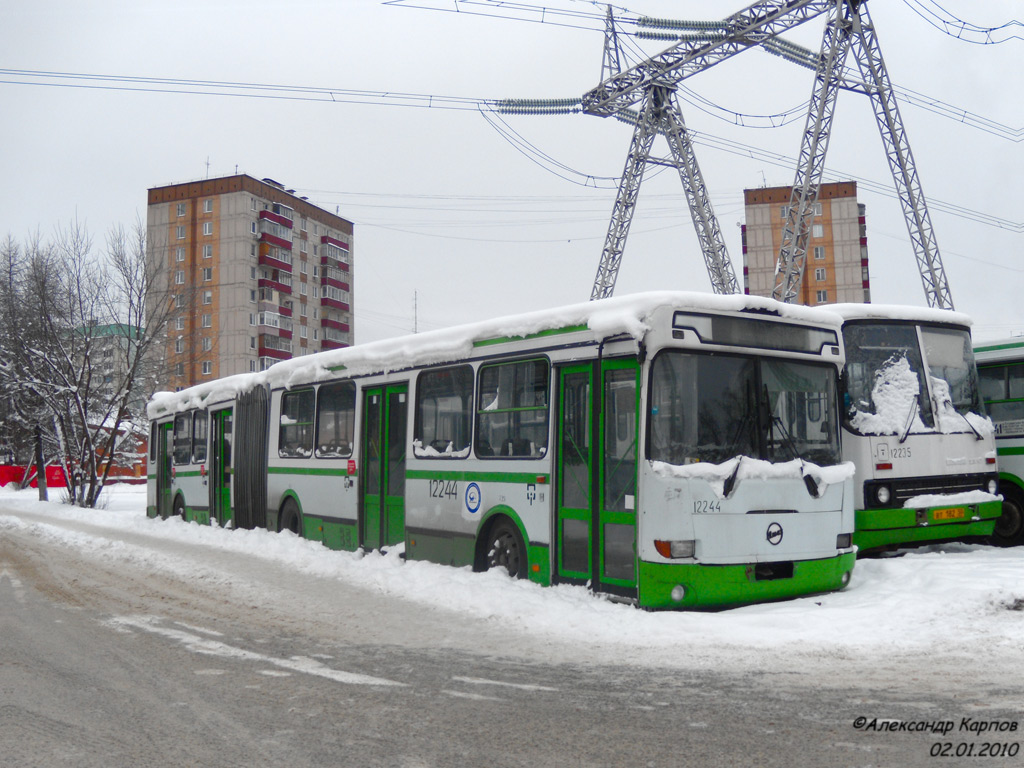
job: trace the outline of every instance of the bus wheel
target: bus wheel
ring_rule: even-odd
[[[485,540],[485,550],[483,560],[484,570],[489,570],[493,568],[504,568],[512,578],[522,578],[526,577],[527,563],[526,550],[517,527],[507,519],[502,519],[491,528],[489,534]]]
[[[1022,505],[1021,496],[1013,491],[1009,493],[1003,488],[1004,499],[1002,505],[1002,515],[997,519],[993,534],[993,541],[998,544],[1006,546],[1021,543],[1024,536],[1024,505]]]
[[[185,521],[185,507],[183,499],[181,496],[176,496],[173,507],[173,516],[177,517]]]
[[[302,535],[301,514],[296,503],[293,499],[289,498],[282,507],[280,517],[279,531],[290,531],[300,536]]]

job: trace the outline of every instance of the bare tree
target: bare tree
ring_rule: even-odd
[[[27,427],[31,418],[43,422],[47,454],[62,465],[69,484],[68,500],[80,506],[95,507],[113,467],[127,454],[134,454],[145,427],[143,408],[153,378],[147,368],[151,350],[163,340],[168,317],[176,310],[157,286],[154,267],[147,263],[145,226],[138,220],[130,233],[117,226],[108,234],[105,253],[96,253],[86,228],[78,223],[57,229],[51,243],[43,244],[36,238],[20,250],[10,237],[0,247],[0,303],[0,323],[20,333],[8,334],[0,364],[0,394],[9,410],[19,414],[19,425]]]

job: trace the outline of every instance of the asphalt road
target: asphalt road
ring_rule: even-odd
[[[0,517],[0,760],[6,766],[403,766],[845,766],[1024,765],[1024,756],[955,758],[960,744],[1017,743],[1024,750],[1024,733],[982,734],[960,730],[962,720],[1020,722],[1021,670],[985,672],[968,658],[877,661],[867,669],[862,661],[801,661],[799,648],[787,666],[767,654],[762,666],[673,668],[633,663],[626,648],[619,664],[583,645],[572,647],[529,638],[511,628],[358,590],[228,553],[217,553],[217,579],[149,573],[145,557],[109,558],[77,550],[29,525],[4,525]],[[858,717],[886,722],[954,721],[955,729],[947,735],[853,726]],[[183,561],[200,556],[185,546],[137,534],[109,545],[155,549]],[[951,743],[951,757],[932,756],[933,744]],[[86,532],[84,523],[61,523]]]

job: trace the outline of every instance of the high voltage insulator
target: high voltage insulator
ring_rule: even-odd
[[[721,21],[683,20],[674,20],[651,17],[640,17],[636,22],[638,27],[645,27],[659,29],[672,29],[696,31],[697,30],[714,30],[723,31],[723,25]]]

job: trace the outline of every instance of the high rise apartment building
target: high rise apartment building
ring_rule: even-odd
[[[809,306],[839,302],[870,303],[870,290],[864,205],[858,203],[856,182],[821,184],[815,209],[802,282],[797,302]],[[775,287],[775,272],[790,200],[791,187],[745,189],[745,223],[742,228],[744,267],[744,288],[746,294],[770,297]]]
[[[147,231],[149,260],[156,272],[157,293],[166,292],[175,309],[166,327],[158,388],[173,390],[232,374],[262,370],[276,361],[352,344],[353,223],[316,206],[271,179],[258,180],[245,174],[153,188],[148,191]]]

